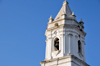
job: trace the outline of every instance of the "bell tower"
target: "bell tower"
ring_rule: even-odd
[[[54,20],[52,17],[53,16],[50,16],[47,28],[45,34],[47,39],[46,40],[46,50],[45,61],[40,62],[41,66],[90,66],[86,63],[85,58],[85,39],[86,33],[84,31],[84,23],[81,18],[80,22],[77,21],[75,17],[76,17],[69,7],[68,4],[69,3],[65,0],[63,3],[63,4],[61,9]]]

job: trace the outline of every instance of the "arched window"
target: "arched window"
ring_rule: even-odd
[[[59,39],[57,37],[54,41],[54,51],[55,51],[59,50]]]
[[[82,52],[81,43],[79,39],[78,44],[78,52],[81,53]]]

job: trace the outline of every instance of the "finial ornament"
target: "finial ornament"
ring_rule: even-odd
[[[83,22],[82,17],[80,21],[81,22]]]
[[[74,13],[75,12],[72,12],[72,16],[76,17]]]
[[[52,18],[52,15],[49,17]]]
[[[70,4],[66,1],[68,0],[66,0],[62,3],[66,4]]]
[[[49,22],[52,22],[53,21],[52,14],[49,19]]]
[[[82,17],[79,23],[82,25],[84,24],[83,19],[82,21]]]
[[[73,11],[72,14],[73,15],[75,15]]]

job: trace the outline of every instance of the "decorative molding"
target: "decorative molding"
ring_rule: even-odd
[[[63,28],[69,28],[74,29],[81,33],[85,36],[86,36],[86,33],[84,31],[80,31],[80,29],[76,26],[78,25],[66,24],[65,25],[63,24],[61,25],[58,26],[60,27],[52,27],[47,29],[47,31],[49,31],[54,30],[60,28],[58,29]],[[66,31],[66,30],[65,29],[65,31]],[[73,32],[73,31],[72,30],[72,32]]]
[[[85,40],[83,36],[82,39],[84,39]]]
[[[54,34],[57,35],[57,31],[54,31]]]
[[[62,50],[59,50],[51,52],[57,56],[61,51]]]
[[[50,28],[47,28],[47,31],[55,30],[56,29],[65,27],[64,26],[64,24],[60,25],[58,26],[60,27],[56,27],[54,26]]]
[[[67,55],[73,55],[71,53],[67,53]]]
[[[69,36],[73,36],[73,34],[69,33],[70,34],[66,34]]]
[[[47,42],[49,40],[47,39],[44,41]]]
[[[50,39],[52,39],[52,37],[47,38]]]
[[[75,35],[76,38],[79,38],[77,37],[79,36]]]
[[[84,42],[84,40],[81,41]]]
[[[69,32],[79,34],[77,32],[70,30],[66,30],[64,31]]]
[[[85,44],[83,45],[86,45],[85,41],[81,41]]]
[[[65,36],[65,34],[60,34],[60,36]]]
[[[85,56],[82,55],[84,54],[78,52],[78,53],[80,57],[80,58]]]
[[[53,59],[47,60],[40,62],[40,64],[44,64],[49,63],[55,61],[59,62],[57,61],[61,60],[70,58],[75,60],[79,62],[80,63],[84,64],[84,66],[91,66],[86,63],[86,62],[81,60],[77,57],[73,55],[69,55],[67,56],[61,57]],[[66,61],[65,63],[72,62],[77,63],[72,60],[67,62]],[[65,62],[63,62],[61,62],[63,63]],[[56,62],[56,64],[57,64],[57,63]],[[59,63],[58,64],[59,66]],[[60,62],[60,64],[61,64],[61,63]]]
[[[53,22],[49,23],[47,23],[48,25],[54,23],[59,22],[57,21],[67,20],[71,20],[72,22],[72,20],[76,22],[78,25],[78,21],[76,19],[68,18],[63,18],[55,20]]]

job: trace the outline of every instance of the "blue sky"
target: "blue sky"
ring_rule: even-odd
[[[44,34],[47,27],[48,19],[50,16],[51,15],[52,15],[54,19],[55,17],[59,11],[62,6],[62,4],[64,0],[0,0],[0,66],[40,66],[39,62],[44,60],[45,58],[45,44],[46,46],[45,40],[46,38]],[[77,21],[80,21],[81,18],[83,18],[85,29],[86,34],[87,32],[87,36],[85,37],[86,41],[85,49],[86,51],[86,62],[92,66],[100,66],[100,45],[99,39],[100,35],[100,0],[68,0],[71,10],[75,13]]]

